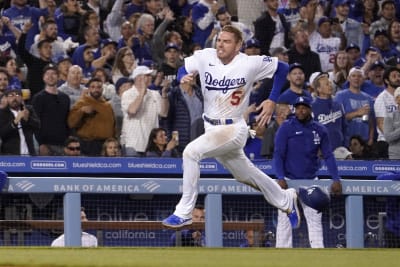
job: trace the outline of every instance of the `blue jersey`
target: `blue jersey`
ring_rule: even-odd
[[[372,97],[367,94],[363,92],[357,93],[357,94],[352,92],[348,89],[340,91],[336,94],[335,99],[339,104],[343,107],[345,114],[352,112],[366,105],[370,105],[370,112],[369,117],[374,119],[374,108],[373,101]],[[351,136],[355,135],[359,135],[365,140],[369,140],[369,125],[368,121],[363,121],[361,117],[355,117],[352,119],[346,121],[345,138],[345,145],[348,147]]]
[[[319,151],[321,151],[329,172],[333,180],[340,180],[336,163],[329,140],[327,128],[321,124],[311,119],[304,123],[300,122],[295,116],[292,116],[279,127],[275,137],[275,145],[273,159],[276,175],[278,179],[290,178],[291,179],[313,179],[317,177],[317,172],[320,167]]]
[[[331,98],[329,99],[322,99],[317,97],[312,104],[312,109],[315,121],[317,121],[325,126],[328,130],[329,137],[331,145],[333,150],[340,146],[344,146],[344,137],[345,121],[345,117],[344,112],[342,106]]]
[[[195,4],[192,9],[192,18],[193,24],[194,26],[192,39],[193,43],[196,43],[201,45],[203,48],[207,39],[211,33],[213,28],[214,28],[214,22],[211,18],[208,26],[203,29],[202,30],[199,26],[199,21],[205,19],[206,17],[209,13],[209,7],[206,6],[200,2],[196,4]],[[213,18],[215,17],[214,15]]]
[[[15,26],[22,31],[23,26],[28,22],[32,22],[33,26],[27,34],[27,39],[25,47],[29,52],[31,46],[34,42],[34,36],[39,33],[39,27],[38,25],[40,16],[47,16],[47,10],[34,7],[29,7],[31,6],[27,5],[22,8],[17,8],[16,6],[12,6],[4,11],[3,15],[9,18],[13,24]]]

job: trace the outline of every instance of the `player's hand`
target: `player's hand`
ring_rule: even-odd
[[[335,196],[341,195],[342,193],[342,185],[340,181],[333,181],[332,185],[331,186],[331,193]]]
[[[278,185],[283,189],[287,189],[288,187],[287,183],[285,179],[279,179],[278,181]]]
[[[194,79],[194,73],[189,73],[187,74],[181,78],[180,83],[191,83]]]
[[[269,123],[270,121],[275,108],[275,102],[272,101],[268,99],[266,100],[265,100],[258,106],[256,110],[257,112],[261,110],[260,114],[256,117],[256,121],[258,124],[259,125],[265,125]]]

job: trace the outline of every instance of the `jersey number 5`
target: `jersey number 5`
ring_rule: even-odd
[[[239,105],[242,98],[243,92],[243,90],[238,90],[234,92],[233,92],[231,96],[231,100],[230,103],[234,106],[235,106]]]

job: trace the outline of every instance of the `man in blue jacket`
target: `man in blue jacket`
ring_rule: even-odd
[[[331,188],[332,194],[341,194],[342,188],[335,159],[331,147],[326,127],[318,122],[314,121],[311,115],[311,99],[306,97],[301,96],[296,99],[295,106],[295,116],[292,116],[281,125],[276,134],[273,160],[278,183],[283,189],[288,187],[285,179],[318,179],[317,172],[320,167],[320,161],[319,154],[321,152],[333,181]],[[309,234],[309,239],[311,248],[323,248],[322,214],[302,203],[305,219],[306,217]],[[287,248],[292,247],[292,230],[290,227],[290,222],[284,217],[284,213],[278,211],[278,218],[276,238],[276,247]]]

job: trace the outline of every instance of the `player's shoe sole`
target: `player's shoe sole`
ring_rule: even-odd
[[[163,225],[169,228],[175,228],[173,229],[184,227],[182,226],[190,225],[192,224],[192,220],[191,218],[187,219],[184,219],[173,214],[171,215],[162,221],[162,225]]]
[[[291,209],[288,210],[287,214],[290,222],[293,229],[299,228],[300,227],[301,219],[300,212],[298,206],[298,198],[296,190],[293,188],[291,188],[287,189],[292,198],[291,201],[292,201],[292,205]]]

